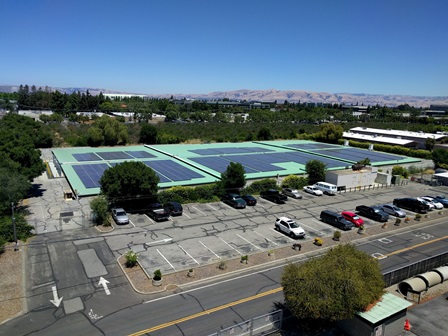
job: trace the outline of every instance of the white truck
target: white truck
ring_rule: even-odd
[[[303,228],[293,220],[289,218],[285,217],[281,217],[276,220],[275,224],[275,228],[279,231],[280,231],[295,239],[298,238],[304,238],[305,236],[305,232]]]

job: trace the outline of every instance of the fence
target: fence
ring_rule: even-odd
[[[388,287],[419,274],[424,273],[433,269],[441,266],[448,263],[448,252],[444,252],[444,253],[434,256],[428,258],[417,262],[402,268],[394,270],[390,272],[383,274],[384,280],[387,288]]]
[[[246,335],[252,336],[255,335],[266,335],[281,329],[283,317],[283,310],[278,310],[273,312],[253,318],[251,319],[221,330],[209,336],[218,336],[239,335],[237,336]]]
[[[346,188],[342,190],[339,191],[339,193],[356,192],[364,191],[369,190],[375,190],[385,188],[391,188],[399,186],[407,185],[409,181],[405,180],[398,183],[392,184],[380,184],[370,185],[355,187]]]

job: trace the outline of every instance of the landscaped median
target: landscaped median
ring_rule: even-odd
[[[403,230],[411,226],[415,226],[425,224],[432,220],[441,218],[445,216],[444,212],[435,212],[428,216],[423,216],[419,218],[409,217],[409,221],[401,221],[400,225],[383,225],[380,223],[367,227],[363,235],[359,235],[356,229],[342,233],[339,241],[334,241],[333,236],[321,237],[322,245],[315,244],[315,240],[310,240],[304,241],[298,240],[293,244],[279,248],[253,253],[246,256],[242,256],[231,259],[218,261],[201,266],[195,267],[192,275],[189,269],[162,275],[162,284],[155,286],[152,280],[153,277],[144,270],[138,263],[133,267],[127,267],[125,255],[119,257],[118,262],[135,291],[142,294],[160,293],[166,291],[175,291],[180,287],[206,280],[210,280],[222,276],[228,276],[234,274],[241,274],[241,271],[254,269],[262,265],[266,265],[293,262],[297,260],[305,254],[308,256],[323,252],[327,249],[339,244],[353,243],[358,240],[367,240],[373,236],[380,236],[384,234],[390,234],[394,231]],[[301,245],[300,250],[293,245]]]

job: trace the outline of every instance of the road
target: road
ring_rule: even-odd
[[[103,335],[123,335],[150,331],[151,335],[207,335],[234,324],[278,309],[282,304],[283,298],[279,283],[282,266],[188,290],[168,296],[150,296],[138,295],[132,290],[119,269],[111,250],[102,238],[93,238],[86,230],[84,238],[78,233],[67,231],[57,235],[52,239],[45,237],[38,237],[29,248],[34,254],[34,269],[28,269],[27,274],[31,280],[27,293],[29,313],[3,325],[0,332],[1,335]],[[446,250],[448,239],[448,227],[442,219],[422,228],[405,230],[400,233],[362,243],[358,247],[367,253],[376,255],[381,254],[380,261],[383,271],[392,269]],[[57,287],[57,296],[63,298],[63,303],[58,307],[51,303],[53,296],[52,287]],[[110,296],[99,282],[102,276],[109,281]],[[40,283],[46,286],[35,287],[31,283]],[[98,258],[105,268],[98,267]],[[51,264],[45,261],[51,254]]]

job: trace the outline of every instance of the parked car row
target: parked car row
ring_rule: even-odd
[[[183,206],[178,202],[172,201],[166,203],[163,205],[159,203],[154,203],[150,204],[145,212],[147,216],[156,221],[161,221],[168,220],[170,216],[181,216],[183,212]],[[115,222],[120,225],[129,223],[129,218],[126,212],[123,208],[112,208],[112,216]]]

